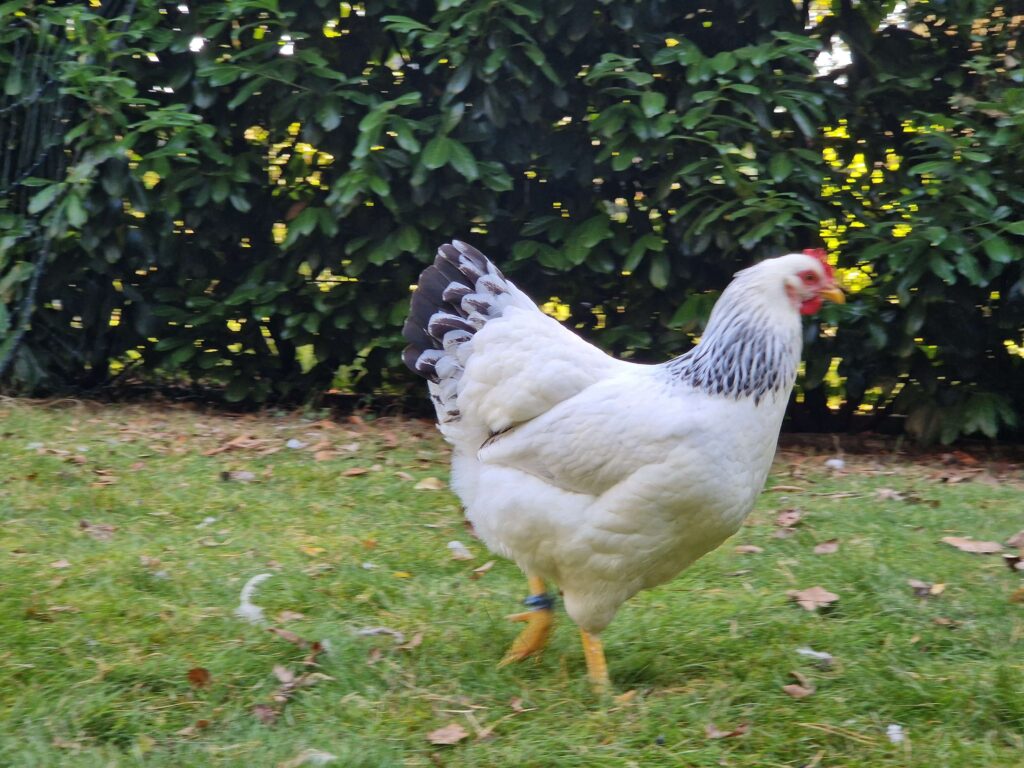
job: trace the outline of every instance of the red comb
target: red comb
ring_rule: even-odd
[[[832,277],[833,275],[833,271],[827,260],[827,251],[822,248],[813,248],[803,250],[802,253],[815,258],[821,262],[825,270],[827,276]]]

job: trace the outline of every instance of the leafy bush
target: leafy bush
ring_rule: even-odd
[[[1020,67],[997,65],[1014,33],[1008,22],[974,51],[968,0],[909,6],[914,31],[879,24],[885,5],[861,2],[811,22],[790,0],[710,2],[700,11],[679,3],[550,0],[335,3],[223,0],[192,4],[124,4],[130,18],[78,7],[55,9],[26,1],[0,5],[33,21],[47,16],[73,39],[59,75],[75,115],[65,136],[74,158],[66,178],[42,181],[22,218],[39,218],[59,235],[9,387],[34,392],[99,385],[130,370],[220,384],[229,400],[255,402],[316,397],[343,371],[347,384],[363,392],[410,385],[397,357],[410,286],[439,243],[458,236],[485,250],[528,292],[597,343],[616,353],[654,361],[685,350],[699,334],[715,297],[735,270],[757,258],[816,245],[823,220],[827,242],[845,267],[870,264],[870,281],[845,310],[808,329],[807,374],[796,413],[801,426],[830,426],[827,396],[845,396],[844,417],[867,405],[877,413],[911,413],[910,427],[923,436],[950,439],[961,431],[991,433],[1012,423],[1022,396],[1022,359],[1003,344],[1021,327],[1020,223],[1010,213],[1022,187],[1012,156],[1021,140],[1014,110]],[[865,197],[822,194],[858,153],[884,167],[887,149],[906,160]],[[14,308],[27,291],[24,241],[8,241],[0,259],[4,302]],[[814,61],[834,33],[849,41],[854,53],[845,84]],[[912,232],[894,238],[891,210],[871,206],[876,197],[912,210]],[[903,121],[946,125],[942,132],[902,133]],[[838,169],[822,159],[822,149],[851,157]],[[822,135],[843,120],[851,140]],[[36,35],[33,24],[21,23],[10,35]],[[968,211],[964,197],[982,205],[983,219]],[[0,77],[15,69],[0,53]],[[936,226],[953,234],[932,245]],[[923,185],[922,173],[949,183]]]

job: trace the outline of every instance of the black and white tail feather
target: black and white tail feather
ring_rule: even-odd
[[[441,425],[458,421],[461,415],[457,403],[459,381],[471,354],[473,336],[490,320],[500,316],[508,305],[537,308],[530,299],[509,282],[487,257],[468,244],[455,240],[439,247],[434,263],[422,272],[412,297],[410,313],[403,328],[403,336],[409,343],[403,354],[403,360],[409,369],[427,379],[429,391]]]

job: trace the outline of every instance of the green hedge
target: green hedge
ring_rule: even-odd
[[[397,357],[410,286],[438,244],[457,236],[489,253],[522,287],[588,337],[614,353],[654,361],[688,349],[730,274],[754,259],[827,242],[858,292],[807,330],[807,370],[793,415],[799,427],[843,426],[854,415],[908,415],[907,428],[928,440],[1013,427],[1024,400],[1021,177],[1023,79],[1011,45],[1021,25],[983,3],[954,0],[910,4],[905,25],[882,20],[895,3],[836,3],[836,13],[810,19],[790,0],[703,3],[546,0],[336,3],[217,0],[200,3],[125,3],[121,17],[83,7],[55,8],[26,1],[0,4],[5,40],[39,34],[30,22],[48,16],[73,39],[58,75],[74,115],[65,137],[74,159],[65,179],[37,181],[28,206],[0,208],[9,232],[28,220],[51,228],[55,255],[46,268],[30,329],[7,376],[7,387],[26,393],[98,386],[133,372],[221,385],[230,401],[303,400],[339,382],[358,391],[402,390],[411,384]],[[0,240],[0,299],[13,311],[27,293],[29,241],[10,234]],[[820,72],[814,61],[834,34],[852,47],[853,63],[842,71]],[[9,47],[0,49],[0,83],[17,68]]]

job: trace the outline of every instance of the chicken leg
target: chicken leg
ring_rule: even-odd
[[[520,661],[531,655],[539,653],[546,647],[553,620],[553,599],[547,593],[543,579],[533,576],[528,576],[530,595],[524,602],[530,610],[508,616],[509,621],[526,622],[526,626],[513,642],[499,666],[504,666],[510,663]]]
[[[603,645],[599,637],[581,629],[580,631],[588,674],[588,678],[595,693],[600,694],[606,693],[610,685],[607,666],[603,649]]]

